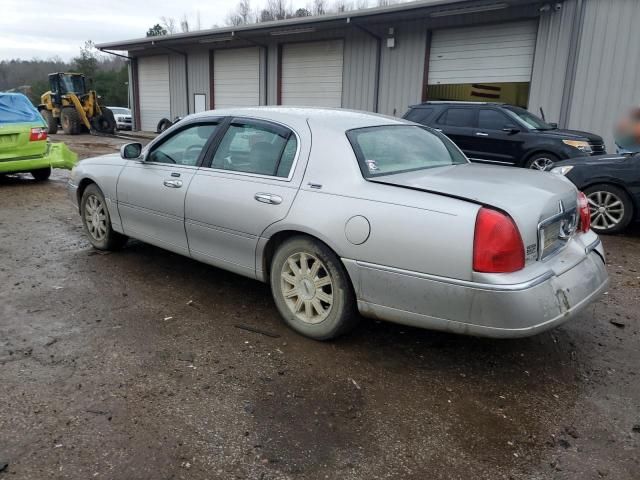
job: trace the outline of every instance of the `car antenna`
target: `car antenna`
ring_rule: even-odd
[[[546,120],[544,112],[542,107],[540,107],[540,111],[542,120],[546,122]]]

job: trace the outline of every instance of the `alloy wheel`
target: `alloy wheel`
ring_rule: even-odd
[[[591,227],[595,230],[608,230],[618,225],[624,217],[625,212],[622,200],[616,194],[606,191],[596,191],[591,193],[587,196],[591,217]]]
[[[107,233],[107,217],[104,204],[98,196],[92,194],[87,197],[85,205],[85,213],[84,211],[86,225],[90,234],[95,240],[100,241],[104,239]]]
[[[534,160],[529,167],[531,169],[543,171],[548,171],[552,169],[555,163],[550,158],[542,157]]]
[[[280,276],[280,288],[286,304],[289,309],[300,321],[311,324],[318,324],[327,318],[331,310],[334,300],[332,279],[328,269],[320,259],[308,253],[302,252],[297,252],[288,257],[282,268]]]

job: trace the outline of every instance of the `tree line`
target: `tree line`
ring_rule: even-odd
[[[290,1],[284,0],[266,0],[265,4],[254,8],[249,0],[239,0],[238,4],[226,15],[225,22],[226,26],[235,26],[281,20],[299,17],[315,16],[363,9],[373,6],[387,6],[401,2],[399,0],[334,0],[330,2],[326,0],[314,0],[306,6],[295,9]],[[179,21],[172,17],[160,17],[160,22],[151,27],[147,32],[148,37],[152,36],[169,35],[202,29],[200,15],[198,11],[195,21],[191,21],[185,13]],[[216,28],[220,25],[212,25],[211,28]]]
[[[119,57],[98,53],[92,41],[86,41],[79,54],[70,61],[64,61],[58,57],[45,60],[36,59],[28,60],[14,59],[0,61],[0,91],[14,90],[24,93],[37,106],[40,102],[40,96],[49,89],[48,74],[58,72],[75,72],[85,74],[87,81],[87,88],[96,90],[106,104],[116,106],[127,106],[128,100],[128,72],[125,60]]]

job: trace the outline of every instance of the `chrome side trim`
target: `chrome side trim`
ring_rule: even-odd
[[[470,281],[405,270],[393,267],[369,263],[367,262],[356,261],[356,264],[364,268],[378,270],[425,279],[433,281],[482,290],[499,291],[517,291],[529,289],[541,284],[553,277],[554,275],[553,271],[549,270],[539,276],[525,282],[513,284],[490,284]]]
[[[469,157],[469,160],[476,162],[483,162],[499,164],[504,165],[513,165],[513,163],[511,162],[499,161],[495,160],[483,159],[473,158]]]

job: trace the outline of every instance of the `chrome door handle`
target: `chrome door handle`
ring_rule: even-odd
[[[436,128],[433,129],[438,132],[442,132],[442,129]]]
[[[482,136],[484,137],[488,136],[488,133],[480,132],[476,132],[475,135],[478,136]]]
[[[163,185],[170,188],[181,188],[183,184],[184,183],[180,180],[164,180]]]
[[[282,202],[282,198],[280,196],[267,193],[257,193],[254,195],[254,199],[262,203],[274,204],[276,205],[281,203]]]

